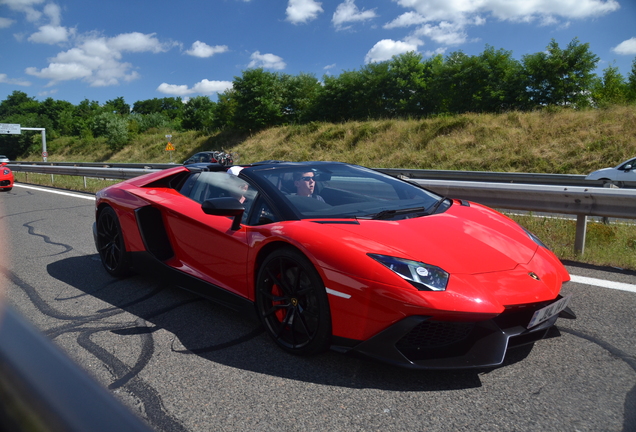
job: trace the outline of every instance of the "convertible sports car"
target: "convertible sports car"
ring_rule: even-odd
[[[416,185],[367,168],[334,162],[291,162],[267,161],[250,165],[229,167],[218,164],[191,164],[141,176],[104,189],[96,197],[95,243],[106,271],[116,277],[124,276],[133,268],[172,278],[173,283],[245,313],[256,313],[272,339],[284,350],[297,354],[314,354],[330,348],[340,352],[354,352],[409,368],[459,368],[501,365],[508,348],[541,340],[558,317],[575,318],[568,307],[569,297],[558,294],[570,276],[557,258],[535,236],[505,216],[478,204],[439,196]]]
[[[9,191],[13,188],[14,178],[13,172],[6,165],[6,163],[0,163],[0,191]]]

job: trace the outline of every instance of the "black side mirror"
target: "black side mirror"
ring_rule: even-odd
[[[240,229],[240,224],[245,208],[236,198],[230,197],[222,197],[218,198],[214,198],[204,201],[201,206],[204,213],[209,215],[224,216],[229,216],[234,217],[233,223],[231,229],[236,231],[236,230]]]

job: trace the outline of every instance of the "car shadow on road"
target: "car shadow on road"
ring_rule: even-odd
[[[65,315],[59,327],[75,334],[79,331],[70,321],[76,321],[79,326],[90,323],[93,334],[96,328],[121,339],[121,343],[130,344],[141,343],[127,338],[143,338],[141,345],[152,343],[152,349],[146,350],[146,355],[195,355],[212,362],[248,371],[312,383],[353,388],[373,388],[398,391],[443,391],[481,387],[480,375],[496,369],[438,370],[412,370],[389,365],[366,358],[329,352],[307,357],[295,356],[282,351],[272,342],[254,317],[239,316],[236,312],[157,279],[135,276],[120,280],[112,278],[104,271],[97,255],[64,258],[47,266],[49,275],[76,289],[77,293],[55,300],[60,301],[71,300],[84,305],[76,308],[85,311],[72,317]],[[531,351],[531,345],[510,350],[502,367],[523,361]],[[156,345],[153,334],[162,330],[168,332],[171,339],[170,347]],[[124,379],[138,373],[150,359],[146,359],[121,376],[115,377],[115,382],[122,383]],[[113,325],[113,315],[118,315],[117,323]],[[53,310],[57,305],[52,304],[46,310]],[[54,337],[62,334],[59,330]]]

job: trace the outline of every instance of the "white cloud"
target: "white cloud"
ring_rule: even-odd
[[[612,51],[618,54],[623,55],[636,55],[636,37],[632,38],[624,41],[612,49]]]
[[[107,40],[108,48],[114,51],[141,52],[149,52],[158,53],[167,51],[169,49],[169,45],[162,44],[155,36],[155,33],[149,34],[145,34],[137,32],[133,32],[131,33],[121,34]]]
[[[385,29],[389,29],[401,27],[407,27],[422,24],[426,22],[426,18],[415,12],[406,12],[397,18],[383,26]]]
[[[7,18],[0,17],[0,29],[9,27],[16,21]]]
[[[207,58],[219,53],[223,53],[228,51],[228,47],[225,45],[210,46],[203,42],[197,40],[197,41],[193,43],[191,49],[187,50],[185,53],[192,56],[202,58]]]
[[[447,50],[447,48],[441,48],[441,47],[431,51],[425,51],[424,54],[427,57],[432,57],[438,55],[443,55]]]
[[[40,26],[37,32],[28,37],[28,41],[36,43],[43,43],[52,45],[67,41],[75,33],[75,29],[68,29],[60,25],[61,23],[61,11],[59,5],[52,3],[44,5],[43,13],[40,13],[38,17],[38,22],[43,17],[48,18],[49,23],[45,25]],[[12,4],[21,3],[23,7],[27,3],[33,3],[24,0],[19,2],[14,0],[10,0]]]
[[[40,27],[38,32],[31,35],[28,39],[29,41],[37,43],[43,43],[52,45],[67,41],[71,35],[75,33],[75,29],[68,30],[66,27],[49,25],[45,25]]]
[[[524,21],[539,19],[548,16],[557,16],[568,19],[581,19],[600,16],[618,10],[620,6],[617,0],[479,0],[394,0],[401,6],[414,10],[428,21],[444,21],[463,22],[472,14],[490,14],[496,18],[503,20]]]
[[[30,86],[31,82],[24,80],[7,78],[9,77],[5,74],[0,74],[0,83],[23,86]]]
[[[42,13],[34,8],[35,5],[38,5],[44,2],[44,0],[0,0],[0,5],[7,5],[11,10],[25,13],[26,17],[29,22],[36,22],[41,19]]]
[[[286,64],[281,57],[275,55],[270,53],[265,54],[261,54],[257,51],[251,55],[251,61],[248,65],[248,68],[264,68],[269,69],[282,70],[286,68]]]
[[[183,96],[191,94],[192,92],[187,85],[177,85],[171,84],[163,83],[157,87],[157,91],[162,93],[171,95],[176,96]]]
[[[55,26],[59,26],[61,23],[61,11],[60,7],[56,4],[52,3],[45,4],[43,11],[44,15],[50,19],[50,25]]]
[[[83,65],[77,64],[51,63],[48,67],[38,70],[33,67],[26,68],[26,73],[40,78],[49,79],[51,84],[55,82],[85,78],[90,77],[92,73],[91,69]]]
[[[365,55],[365,63],[380,62],[390,60],[393,56],[412,51],[417,51],[418,46],[417,44],[401,41],[396,41],[389,39],[385,39],[376,43],[372,49]]]
[[[322,3],[312,0],[289,0],[286,12],[287,17],[286,20],[294,24],[301,24],[316,19],[318,15],[323,12]]]
[[[174,96],[186,96],[194,94],[213,95],[211,94],[223,92],[232,87],[232,82],[228,81],[211,81],[204,79],[197,83],[191,88],[186,85],[176,85],[163,83],[156,89],[162,93]]]
[[[173,45],[163,44],[152,34],[133,33],[120,34],[120,35],[110,38],[100,36],[96,34],[83,35],[75,40],[76,46],[59,54],[50,60],[49,66],[39,70],[33,67],[27,68],[26,73],[40,78],[49,79],[49,86],[61,81],[81,79],[87,82],[94,87],[117,85],[122,81],[129,82],[140,77],[136,71],[131,71],[134,67],[129,63],[121,61],[124,53],[129,52],[148,52],[157,53],[166,51]]]
[[[581,20],[601,16],[618,10],[620,6],[617,0],[392,0],[397,4],[409,10],[383,26],[387,29],[415,26],[419,27],[414,31],[414,36],[426,36],[441,44],[454,45],[465,42],[468,37],[465,30],[470,26],[485,24],[487,18],[516,22],[536,23],[541,26],[552,26],[567,27],[570,20]]]
[[[378,17],[374,9],[370,10],[361,10],[355,5],[354,0],[345,0],[345,2],[339,4],[332,18],[332,22],[336,28],[336,29],[341,30],[348,28],[350,28],[344,25],[348,23],[366,21]]]
[[[447,45],[459,45],[467,41],[467,35],[464,31],[462,25],[448,22],[441,22],[437,25],[425,24],[417,29],[414,33],[415,36],[425,36],[440,44]]]

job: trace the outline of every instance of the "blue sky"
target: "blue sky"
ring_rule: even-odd
[[[346,70],[357,70],[371,62],[386,60],[397,54],[415,50],[426,57],[460,50],[472,56],[483,52],[486,45],[511,51],[516,59],[544,50],[553,38],[564,48],[576,37],[600,57],[598,74],[609,65],[615,65],[626,78],[636,55],[636,0],[237,0],[99,0],[0,0],[0,101],[18,89],[39,100],[49,97],[77,104],[84,99],[105,102],[121,96],[131,105],[140,100],[167,97],[210,96],[213,100],[247,69],[253,67],[290,74],[309,73],[320,79],[325,74],[337,75]]]

